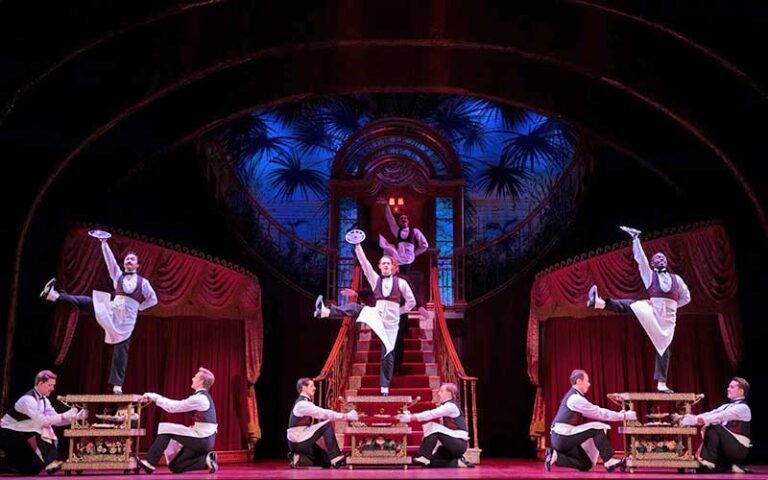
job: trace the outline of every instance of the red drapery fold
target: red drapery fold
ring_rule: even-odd
[[[181,251],[122,235],[115,235],[108,241],[119,263],[127,251],[134,250],[140,257],[140,273],[148,278],[158,295],[159,305],[140,313],[132,338],[125,390],[133,392],[155,391],[172,398],[185,398],[190,392],[191,377],[200,365],[209,368],[216,374],[216,382],[211,391],[218,410],[220,433],[217,439],[217,449],[237,450],[261,437],[254,386],[260,374],[263,342],[260,285],[255,277]],[[104,333],[91,316],[84,314],[80,322],[76,311],[61,304],[56,308],[52,341],[57,363],[61,365],[62,386],[73,392],[105,393],[112,348],[104,343]],[[90,295],[92,290],[113,291],[98,241],[87,235],[88,228],[73,228],[66,237],[58,266],[57,287],[74,294]],[[172,418],[151,406],[147,424],[148,433],[155,432],[158,421],[167,421]],[[177,416],[173,421],[188,421]]]
[[[551,344],[539,338],[541,322],[556,318],[574,320],[591,336],[601,340],[597,343],[578,343],[584,356],[592,349],[613,352],[612,362],[631,355],[626,350],[637,344],[646,347],[651,343],[641,336],[626,344],[612,341],[612,337],[603,337],[598,329],[590,329],[587,323],[616,315],[609,312],[592,310],[585,307],[587,292],[592,283],[598,285],[602,296],[616,298],[647,298],[631,249],[627,247],[587,259],[574,262],[563,268],[538,276],[532,288],[527,340],[528,374],[537,391],[530,431],[532,437],[545,435],[547,413],[560,400],[555,389],[542,380],[562,382],[562,378],[542,378],[542,372],[558,368],[571,369],[583,364],[582,357],[550,356],[545,352],[544,358],[545,366],[540,365],[540,345],[550,349]],[[716,334],[697,344],[710,346],[715,341],[730,365],[735,368],[742,355],[741,326],[736,295],[738,286],[734,255],[724,227],[718,225],[707,225],[683,232],[643,241],[643,248],[649,257],[657,251],[665,252],[672,270],[685,280],[691,291],[692,302],[678,312],[678,324],[685,324],[687,317],[705,319],[716,324]],[[647,389],[636,371],[631,377],[625,370],[613,385],[618,390]],[[673,359],[684,342],[680,333],[676,333],[673,349]],[[575,333],[553,325],[558,337]],[[683,366],[673,360],[670,375],[675,375]],[[604,365],[596,363],[600,375],[604,374]],[[643,372],[652,371],[652,363],[644,368]]]

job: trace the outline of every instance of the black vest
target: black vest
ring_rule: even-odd
[[[298,417],[293,414],[293,409],[292,407],[289,417],[288,428],[294,428],[292,427],[302,426],[306,427],[312,425],[315,420],[313,417],[308,416]],[[301,401],[307,401],[311,402],[310,398],[300,395],[294,403],[294,406]]]
[[[751,439],[750,432],[750,421],[729,420],[724,427],[730,431],[735,434],[742,435],[750,439]],[[747,404],[745,399],[738,399],[730,403],[732,404]]]
[[[209,402],[209,408],[204,411],[195,411],[192,417],[194,422],[217,424],[217,419],[215,407],[213,400],[208,390],[203,389],[196,392],[195,395],[205,395]]]
[[[457,408],[460,413],[458,417],[453,418],[449,417],[442,417],[442,424],[446,427],[452,430],[457,430],[468,431],[465,417],[463,411],[458,403],[454,400],[449,400],[444,403],[453,403]]]
[[[392,282],[392,287],[389,296],[385,296],[383,293],[383,281],[384,277],[379,277],[374,288],[374,296],[376,300],[386,300],[394,302],[400,304],[401,299],[403,298],[399,285],[399,278],[396,274],[391,275]]]
[[[6,413],[10,416],[16,420],[19,421],[29,420],[31,417],[21,412],[18,412],[15,408],[15,403],[14,406]],[[36,402],[39,402],[41,397],[39,395],[33,388],[19,398],[20,399],[26,396],[29,396],[35,399]],[[45,397],[42,397],[44,405],[46,401]]]
[[[584,396],[573,386],[565,395],[562,400],[551,426],[552,429],[556,423],[561,423],[576,426],[584,423],[584,418],[582,414],[569,409],[567,406],[568,399],[573,395],[579,395]]]

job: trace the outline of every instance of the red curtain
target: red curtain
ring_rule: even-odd
[[[567,262],[567,266],[538,276],[532,288],[527,342],[529,378],[537,390],[530,430],[532,437],[544,436],[548,429],[547,414],[560,399],[551,381],[558,382],[558,388],[567,387],[567,373],[561,372],[582,366],[580,357],[570,357],[550,350],[557,347],[546,342],[539,343],[540,324],[545,321],[550,334],[568,339],[584,355],[591,355],[590,350],[599,350],[606,362],[594,364],[593,376],[597,378],[612,371],[615,376],[614,391],[647,390],[647,386],[640,381],[652,373],[653,352],[649,340],[642,335],[628,334],[626,342],[611,341],[614,337],[604,336],[599,328],[590,328],[590,322],[605,320],[610,326],[610,318],[616,316],[609,312],[587,309],[585,305],[588,288],[594,283],[598,284],[602,296],[617,298],[647,298],[631,249],[627,247],[603,254],[601,249],[590,253],[591,258]],[[736,297],[737,279],[734,254],[724,228],[719,225],[706,225],[683,232],[643,241],[643,246],[648,257],[659,250],[667,255],[671,270],[681,275],[691,290],[692,302],[678,312],[678,326],[693,322],[714,324],[716,328],[713,334],[705,339],[695,339],[682,333],[676,333],[670,370],[670,383],[678,389],[700,387],[697,391],[719,391],[721,378],[714,379],[697,368],[697,364],[678,360],[681,351],[694,351],[698,348],[711,352],[722,350],[724,363],[729,363],[731,368],[737,366],[742,354],[741,327]],[[695,369],[708,385],[680,384],[671,383],[686,368]],[[555,325],[549,329],[549,319],[563,319],[563,325],[583,326],[583,330],[558,332],[562,327]],[[636,357],[633,366],[643,365],[639,372],[633,367],[618,368],[627,361],[624,357]],[[558,377],[541,378],[553,369],[560,369]],[[593,399],[605,399],[603,392],[593,392]],[[545,349],[544,364],[540,363],[540,346]],[[632,350],[645,348],[643,355]],[[686,345],[686,341],[699,342]]]
[[[211,369],[217,377],[211,392],[216,405],[220,428],[216,448],[224,450],[239,450],[260,437],[254,385],[260,375],[262,351],[261,289],[255,277],[188,253],[127,236],[115,235],[108,241],[119,262],[128,250],[136,251],[140,259],[140,273],[149,279],[158,295],[159,305],[140,313],[132,338],[125,391],[141,393],[152,390],[172,398],[183,398],[191,393],[191,379],[201,365]],[[81,315],[64,304],[56,309],[52,344],[61,372],[60,391],[84,393],[106,393],[112,347],[104,343],[104,334],[91,315]],[[87,235],[87,228],[75,228],[69,232],[64,244],[58,269],[57,286],[71,293],[88,295],[93,289],[113,291],[98,241]],[[188,416],[171,416],[154,407],[149,407],[146,424],[150,442],[159,421],[188,422]],[[143,449],[150,444],[143,442]]]

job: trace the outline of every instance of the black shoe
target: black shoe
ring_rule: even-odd
[[[138,462],[138,466],[146,472],[144,473],[150,474],[154,473],[155,469],[145,460],[141,460],[139,461]]]
[[[593,284],[590,288],[588,292],[588,297],[587,304],[586,304],[588,308],[595,308],[596,301],[597,297],[597,285]]]
[[[412,465],[425,467],[429,467],[429,463],[427,463],[417,460],[418,457],[412,457],[411,462]]]
[[[605,467],[608,472],[612,472],[620,468],[623,470],[625,468],[627,460],[627,457],[622,457],[617,463],[609,467]]]
[[[209,462],[208,463],[210,464],[209,471],[212,474],[217,472],[219,468],[219,466],[217,460],[217,454],[214,452],[209,452],[208,455]]]
[[[317,318],[321,318],[322,309],[324,306],[323,297],[322,295],[318,295],[315,302],[315,306],[314,317]]]
[[[468,461],[463,455],[458,461],[464,464],[466,468],[474,468],[475,466],[472,462]]]
[[[335,469],[342,468],[340,467],[346,466],[347,462],[346,455],[336,462],[331,464],[331,468],[332,467]]]
[[[545,463],[545,467],[548,472],[551,471],[552,458],[553,454],[553,449],[547,447],[546,452]]]
[[[746,465],[734,464],[731,468],[731,472],[734,473],[744,474],[748,474],[752,473],[751,469],[749,469]]]
[[[57,460],[55,460],[45,467],[45,470],[48,475],[53,475],[57,473],[62,468],[63,464],[64,463]]]
[[[56,282],[56,278],[54,277],[49,280],[45,285],[43,290],[41,291],[40,296],[40,297],[45,299],[50,292],[54,287]]]

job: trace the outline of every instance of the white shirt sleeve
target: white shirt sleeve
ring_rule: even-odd
[[[394,217],[388,204],[385,204],[384,207],[385,211],[385,215],[387,223],[393,235],[397,238],[399,231],[399,227]]]
[[[567,402],[567,405],[570,410],[578,412],[588,418],[603,421],[611,422],[624,420],[624,414],[621,412],[614,411],[596,406],[580,395],[576,394],[570,396]]]
[[[454,403],[448,402],[437,407],[437,408],[414,414],[413,417],[420,422],[425,422],[437,418],[447,417],[452,418],[457,418],[462,414]]]
[[[122,272],[111,249],[108,244],[109,243],[105,241],[101,243],[101,248],[110,277],[114,281],[112,282],[117,282]]]
[[[641,277],[646,288],[650,286],[652,279],[652,272],[647,258],[644,252],[639,238],[633,238],[632,245],[633,255],[638,265]]]
[[[178,413],[194,411],[207,411],[210,407],[210,403],[208,399],[205,395],[200,395],[194,394],[183,400],[173,400],[159,395],[156,401],[157,406],[170,413]]]
[[[156,293],[148,280],[147,281],[146,277],[142,283],[142,293],[145,299],[138,307],[139,311],[142,311],[156,305],[158,301]]]
[[[363,271],[372,289],[375,289],[379,276],[375,271],[365,255],[364,251],[361,245],[357,243],[354,250]]]
[[[307,416],[321,420],[341,420],[344,418],[344,414],[327,409],[321,408],[309,401],[300,401],[293,407],[293,415],[299,417],[303,417]]]
[[[414,228],[414,237],[417,243],[417,245],[414,251],[414,256],[417,256],[423,253],[428,249],[429,245],[426,238],[423,234],[420,229]]]
[[[403,279],[399,278],[399,286],[401,293],[405,299],[405,304],[399,308],[399,312],[401,315],[406,313],[410,311],[415,307],[416,303],[415,297],[407,281]]]
[[[715,424],[724,424],[730,421],[751,421],[751,411],[748,405],[744,404],[728,405],[723,408],[723,406],[711,411],[700,414],[696,417],[702,419],[706,425]]]
[[[680,308],[688,304],[691,300],[691,296],[690,291],[687,285],[679,275],[676,275],[679,288],[679,297],[677,303],[677,307]]]
[[[41,427],[54,426],[60,426],[70,424],[69,420],[64,419],[63,415],[56,412],[52,407],[47,399],[40,400],[28,395],[24,395],[15,403],[14,408],[19,412],[29,416],[35,424]],[[39,403],[41,401],[45,402],[45,406],[41,411]]]

